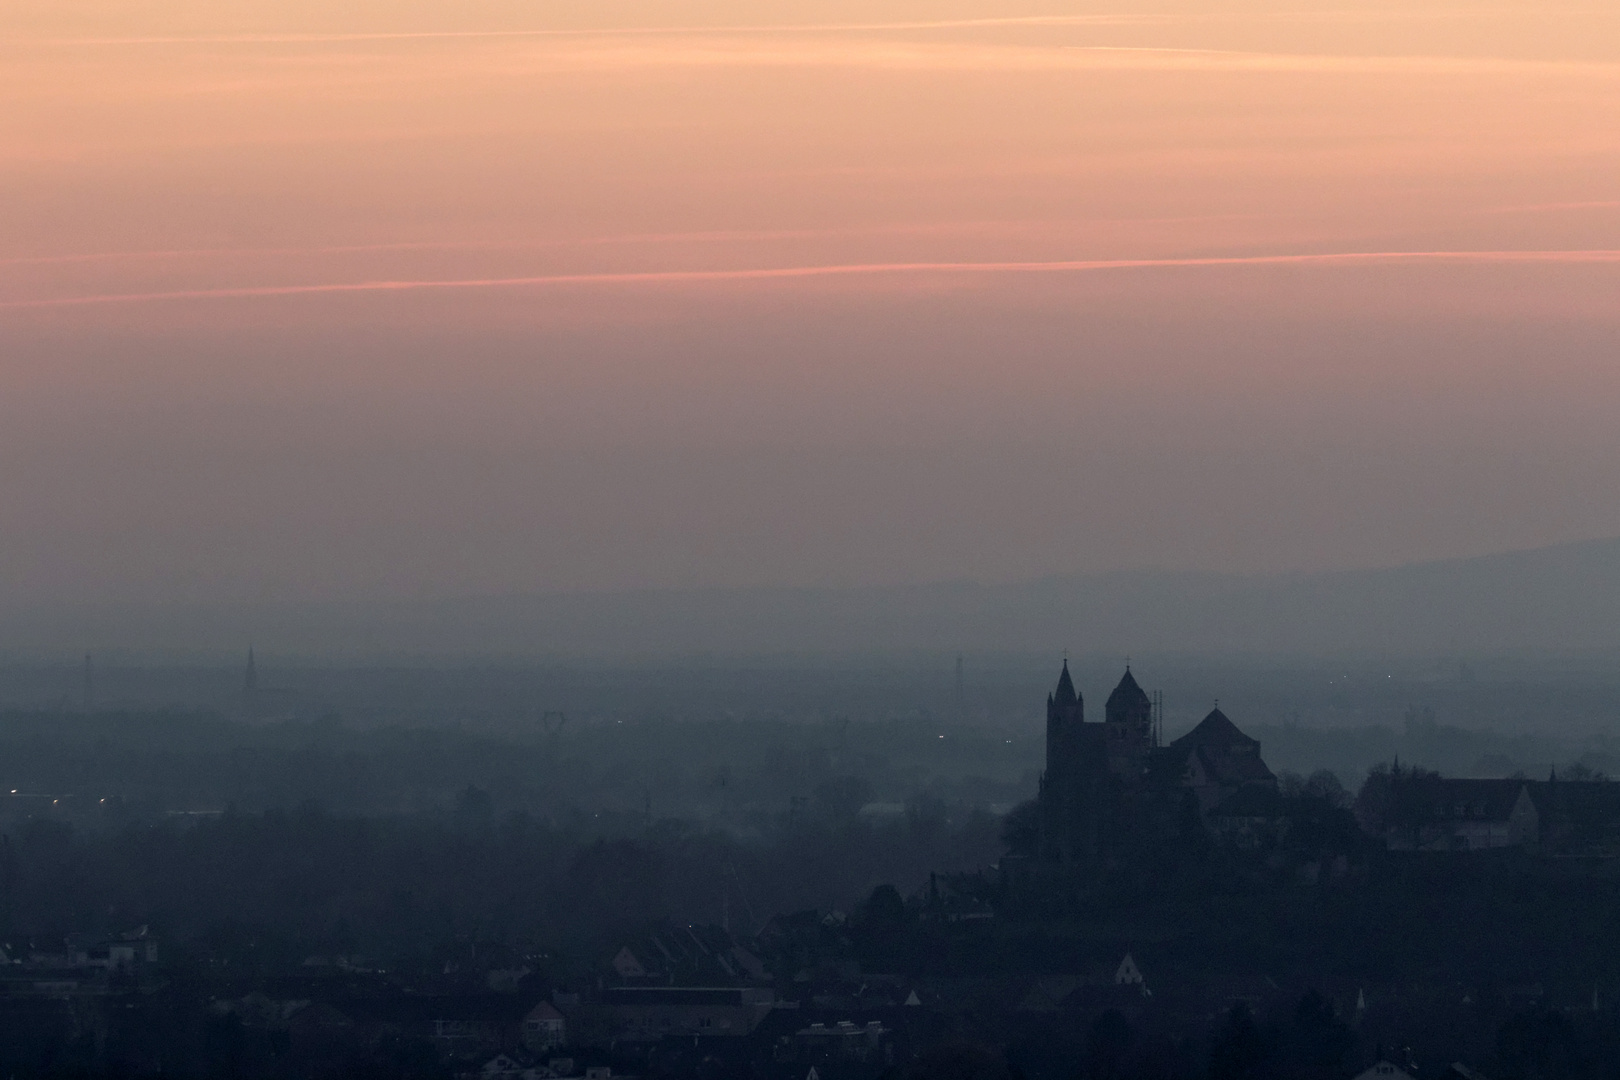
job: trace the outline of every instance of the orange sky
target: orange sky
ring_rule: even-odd
[[[1582,5],[1361,3],[892,4],[548,3],[23,2],[0,10],[0,557],[8,599],[309,597],[698,584],[887,582],[1159,566],[1261,571],[1405,561],[1620,533],[1620,11]]]

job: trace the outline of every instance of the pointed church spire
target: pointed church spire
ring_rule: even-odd
[[[1054,694],[1054,703],[1061,707],[1072,706],[1077,702],[1078,698],[1065,658],[1056,690]]]

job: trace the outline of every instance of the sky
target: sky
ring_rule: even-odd
[[[1275,0],[1055,3],[354,2],[20,0],[0,13],[0,604],[310,600],[701,586],[893,584],[1155,567],[1264,573],[1394,564],[1620,534],[1620,15],[1614,5]]]

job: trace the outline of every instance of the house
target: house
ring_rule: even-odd
[[[443,997],[419,1000],[413,1003],[426,1022],[424,1031],[442,1057],[466,1060],[499,1053],[510,1053],[520,1045],[526,1032],[523,1021],[533,1010],[509,995],[481,994],[477,995],[447,995]]]
[[[542,1001],[525,1015],[522,1022],[521,1040],[526,1050],[536,1053],[566,1044],[566,1022],[564,1017],[551,1003]]]
[[[500,1053],[488,1060],[475,1072],[470,1071],[458,1074],[459,1080],[566,1080],[577,1076],[574,1059],[568,1058],[552,1058],[543,1064],[521,1053]]]
[[[532,972],[530,968],[524,967],[497,968],[487,971],[485,977],[486,986],[492,991],[506,993],[515,993],[519,991],[523,982]]]
[[[343,1046],[351,1046],[357,1041],[357,1025],[349,1015],[329,1003],[316,1001],[307,1003],[290,1011],[281,1027],[286,1033],[289,1047],[297,1054],[308,1059],[324,1059],[339,1054]]]
[[[292,1003],[285,1020],[285,1027],[294,1038],[317,1039],[351,1031],[355,1026],[354,1021],[344,1012],[329,1003],[321,1002]]]
[[[1389,850],[1420,851],[1473,851],[1534,845],[1541,839],[1543,814],[1532,792],[1533,783],[1523,779],[1446,779],[1433,774],[1395,775],[1390,782],[1389,808],[1380,825]]]
[[[892,1052],[887,1039],[892,1032],[876,1019],[860,1024],[845,1020],[832,1024],[814,1022],[779,1040],[774,1052],[778,1061],[808,1063],[892,1061]]]
[[[1386,1060],[1381,1060],[1357,1076],[1353,1080],[1416,1080],[1410,1072]]]
[[[1396,769],[1373,775],[1380,785],[1370,800],[1365,793],[1357,805],[1364,829],[1383,838],[1389,850],[1431,852],[1476,851],[1524,847],[1547,855],[1610,858],[1620,857],[1620,783],[1602,780],[1559,780],[1555,773],[1546,780],[1446,778],[1420,769]]]
[[[1073,976],[1060,975],[1041,978],[1031,985],[1018,1007],[1020,1011],[1053,1013],[1059,1011],[1068,997],[1079,985],[1079,980]]]
[[[481,1067],[476,1075],[481,1080],[534,1080],[532,1067],[514,1057],[504,1054],[499,1054],[489,1060]]]
[[[108,960],[110,969],[129,969],[140,963],[149,964],[157,962],[157,942],[145,924],[136,929],[128,932],[108,942]]]
[[[1206,814],[1205,823],[1211,834],[1229,846],[1242,850],[1270,850],[1279,845],[1286,837],[1291,823],[1283,797],[1275,788],[1256,784],[1242,787],[1228,796]]]
[[[1115,985],[1145,986],[1145,980],[1131,954],[1127,953],[1117,969],[1114,978]]]
[[[616,1038],[635,1041],[653,1041],[670,1035],[739,1037],[749,1035],[775,1005],[775,992],[765,987],[624,987],[609,988],[603,992],[601,1011]]]
[[[156,963],[157,957],[157,942],[145,925],[136,929],[116,936],[84,934],[71,934],[65,939],[67,966],[82,968],[100,967],[110,971],[129,971],[142,964]]]
[[[623,944],[609,963],[617,980],[626,984],[707,986],[769,981],[769,974],[760,958],[738,943],[729,932],[719,926],[687,925],[664,923],[654,927],[644,938]]]
[[[645,978],[648,974],[648,970],[631,950],[628,946],[622,946],[611,962],[612,969],[622,978],[627,979]]]

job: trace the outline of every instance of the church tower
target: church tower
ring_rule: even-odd
[[[1102,723],[1085,723],[1083,698],[1077,692],[1065,660],[1056,688],[1047,700],[1046,771],[1042,776],[1039,797],[1044,857],[1066,863],[1082,861],[1123,849],[1137,830],[1140,803],[1153,750],[1153,705],[1128,669],[1107,700]]]
[[[1097,855],[1102,845],[1106,827],[1108,782],[1107,749],[1103,736],[1106,725],[1085,723],[1083,699],[1076,690],[1065,660],[1057,686],[1047,701],[1047,768],[1041,779],[1040,800],[1045,856],[1069,863]]]
[[[1048,775],[1056,774],[1060,776],[1072,772],[1084,721],[1084,702],[1075,688],[1065,658],[1056,689],[1047,697],[1046,758]]]
[[[1153,746],[1153,707],[1150,699],[1136,681],[1127,665],[1126,672],[1105,703],[1104,714],[1110,774],[1127,784],[1135,783],[1145,774]]]

